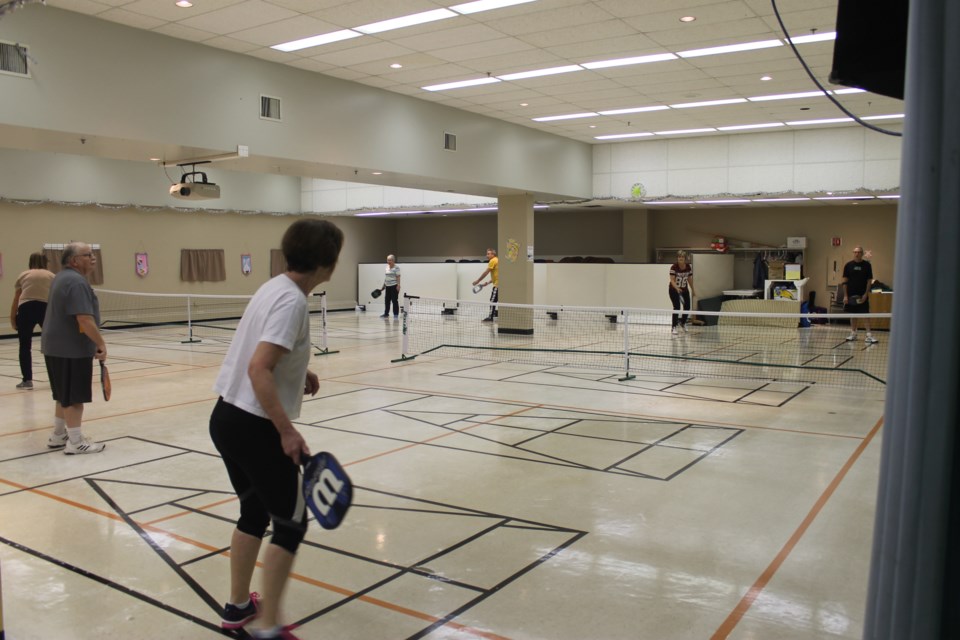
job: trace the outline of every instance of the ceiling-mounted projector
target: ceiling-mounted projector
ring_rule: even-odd
[[[195,200],[216,199],[220,197],[220,187],[213,183],[208,182],[206,172],[193,171],[191,172],[185,172],[182,176],[182,182],[170,186],[169,191],[170,195],[178,199],[191,200]]]

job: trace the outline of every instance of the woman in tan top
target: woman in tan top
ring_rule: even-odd
[[[20,274],[15,283],[15,292],[10,315],[11,326],[18,331],[19,343],[19,360],[23,382],[15,386],[19,389],[33,390],[33,372],[31,352],[34,328],[43,324],[51,282],[56,275],[46,269],[48,260],[42,253],[32,253],[29,260],[29,269]]]

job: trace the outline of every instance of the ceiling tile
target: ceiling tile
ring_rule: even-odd
[[[164,35],[194,42],[205,42],[217,36],[211,33],[176,23],[166,23],[152,30],[155,32]]]
[[[91,0],[48,0],[47,4],[53,7],[90,15],[96,15],[111,8],[109,5]]]
[[[522,51],[530,51],[536,48],[516,38],[501,38],[491,41],[468,44],[429,51],[432,55],[453,62],[471,62],[471,68],[478,68],[485,64],[491,52],[498,52],[502,57]]]
[[[247,0],[239,3],[233,3],[226,7],[180,21],[185,25],[223,35],[296,16],[296,12],[266,3],[262,0]]]
[[[97,17],[132,27],[149,30],[164,24],[164,20],[141,14],[128,11],[121,8],[113,8],[98,14]]]
[[[360,46],[338,52],[325,53],[311,56],[311,58],[325,63],[344,67],[387,58],[406,55],[413,53],[410,49],[398,46],[392,43],[373,40],[364,46]]]
[[[224,8],[232,4],[236,4],[236,0],[197,0],[193,7],[185,8],[177,7],[174,0],[136,0],[122,5],[126,10],[167,21],[178,21],[197,16],[215,10]],[[108,0],[99,0],[103,2]]]
[[[579,26],[585,28],[596,23],[606,22],[614,17],[610,14],[597,7],[594,3],[590,2],[554,9],[536,12],[510,18],[492,19],[486,24],[509,35],[522,35],[563,28]]]
[[[402,37],[391,40],[398,45],[421,51],[449,48],[457,48],[476,43],[487,42],[498,39],[503,38],[503,34],[482,24],[466,24],[462,26],[453,27],[439,31],[408,37]]]
[[[301,15],[231,33],[231,37],[267,47],[308,37],[339,30],[338,26],[305,15]]]
[[[245,53],[259,48],[259,46],[254,44],[238,40],[225,36],[217,36],[204,41],[203,44],[230,51],[241,53]]]

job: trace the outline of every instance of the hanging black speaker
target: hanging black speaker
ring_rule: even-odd
[[[833,63],[829,79],[831,83],[864,89],[879,94],[903,100],[905,78],[909,0],[839,0]]]

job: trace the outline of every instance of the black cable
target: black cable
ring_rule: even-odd
[[[902,137],[902,133],[881,128],[866,122],[856,115],[851,112],[845,107],[826,89],[822,85],[812,72],[797,49],[788,32],[780,15],[777,5],[776,0],[771,0],[772,7],[776,18],[788,44],[812,81],[826,96],[836,106],[846,115],[862,126],[886,135]]]

